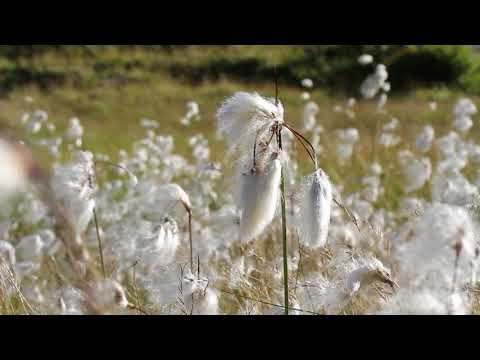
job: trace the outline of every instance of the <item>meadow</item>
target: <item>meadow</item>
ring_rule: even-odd
[[[231,76],[192,82],[162,70],[162,58],[155,57],[157,72],[132,71],[125,77],[89,78],[90,61],[57,57],[48,53],[34,60],[83,73],[81,83],[71,80],[45,87],[30,83],[11,89],[0,101],[0,119],[6,139],[1,142],[5,165],[2,177],[18,177],[18,183],[28,183],[20,189],[2,180],[5,195],[11,191],[0,214],[0,314],[223,314],[240,315],[283,314],[285,310],[285,268],[288,264],[288,301],[291,314],[469,314],[478,312],[477,284],[478,240],[479,130],[475,117],[479,96],[448,86],[417,87],[389,97],[394,85],[382,74],[370,97],[360,93],[362,82],[351,81],[352,94],[334,93],[310,81],[296,84],[280,82],[277,93],[285,114],[270,100],[246,97],[237,101],[250,109],[242,119],[237,113],[234,93],[243,92],[275,98],[275,82],[264,79],[246,82]],[[20,140],[33,155],[34,163],[46,173],[40,180],[27,172],[8,169],[11,143]],[[282,225],[280,178],[271,179],[277,186],[262,188],[263,181],[246,183],[252,155],[261,179],[278,160],[285,179],[285,229]],[[299,131],[314,146],[314,155],[284,129],[285,151],[279,151],[268,135],[284,122]],[[256,125],[236,133],[229,121],[247,122],[264,107],[273,110],[272,126],[266,132]],[[328,176],[319,183],[321,198],[307,198],[318,170],[313,168],[308,156],[318,160],[318,167]],[[380,74],[375,60],[359,69],[373,75]],[[137,56],[147,63],[150,55],[131,53],[127,60],[134,63]],[[163,59],[181,64],[186,59],[175,56]],[[223,106],[228,118],[217,113]]]

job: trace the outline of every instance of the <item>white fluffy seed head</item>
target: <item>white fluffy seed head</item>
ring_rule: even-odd
[[[319,110],[319,109],[318,105],[314,102],[309,102],[305,105],[303,115],[303,130],[306,131],[312,131],[314,128],[316,124],[316,115],[318,114]]]
[[[475,250],[477,246],[476,235],[476,229],[468,212],[463,208],[446,204],[434,203],[411,228],[411,241],[403,248],[400,256],[407,272],[420,273],[430,268],[443,259],[454,261],[455,257],[455,253],[454,248],[457,244],[461,245],[461,255],[463,259],[472,259],[475,255]]]
[[[465,98],[461,98],[456,104],[454,110],[454,117],[456,118],[464,116],[468,116],[475,115],[477,112],[477,108],[475,104],[469,99]]]
[[[447,158],[445,157],[455,156],[459,148],[461,141],[460,137],[457,133],[452,131],[448,134],[436,140],[436,142],[441,158]]]
[[[303,79],[301,83],[302,87],[309,89],[313,88],[314,84],[312,80],[308,78],[304,79]]]
[[[357,129],[353,128],[347,128],[349,129],[345,129],[339,130],[337,132],[337,136],[340,142],[347,144],[353,145],[357,143],[359,140],[359,132]]]
[[[385,133],[382,133],[378,141],[379,144],[387,148],[394,147],[398,145],[401,141],[400,137],[392,133],[388,132],[383,132]]]
[[[158,199],[161,204],[158,205],[164,206],[166,210],[170,209],[172,207],[177,203],[182,204],[189,212],[192,208],[189,196],[183,189],[183,188],[176,184],[169,184],[162,186],[158,189],[158,195],[159,195]]]
[[[166,266],[170,264],[174,261],[180,242],[179,231],[177,223],[171,219],[168,219],[150,236],[137,242],[137,246],[142,249],[142,253],[143,263],[149,267],[152,268],[158,265],[162,266]]]
[[[463,206],[470,204],[473,200],[479,196],[479,192],[477,187],[469,182],[461,172],[456,171],[450,174],[438,173],[432,179],[431,193],[433,201],[446,203],[454,205]]]
[[[363,97],[367,99],[373,99],[381,89],[386,87],[389,91],[389,86],[385,84],[388,78],[388,73],[385,65],[380,64],[377,65],[375,73],[371,75],[362,83],[360,91]]]
[[[33,134],[35,134],[41,131],[42,127],[42,123],[34,119],[31,119],[26,125],[26,127],[27,131]]]
[[[65,137],[69,140],[70,140],[74,141],[82,138],[84,133],[84,130],[78,118],[73,118],[69,120],[69,126],[66,132]]]
[[[339,143],[341,144],[337,144],[336,149],[336,154],[341,161],[342,165],[343,164],[345,160],[349,159],[353,154],[353,145],[349,144],[345,144]]]
[[[240,185],[241,195],[238,201],[242,214],[240,228],[240,241],[247,242],[259,236],[273,220],[277,207],[280,194],[280,185],[282,168],[281,163],[277,156],[273,153],[263,166],[258,166],[242,176]]]
[[[313,247],[321,247],[325,246],[328,236],[331,213],[331,207],[333,199],[332,188],[328,175],[323,170],[319,169],[306,179],[300,191],[299,200],[299,212],[297,222],[297,226],[301,240],[304,244]]]
[[[362,266],[361,266],[349,273],[347,279],[346,288],[347,292],[350,297],[355,295],[362,287],[366,287],[375,282],[383,282],[388,284],[393,287],[395,283],[394,282],[391,275],[390,270],[385,267],[381,261],[375,258],[371,258]]]
[[[416,145],[417,149],[421,151],[423,153],[425,153],[429,151],[431,147],[435,137],[435,132],[432,126],[426,126],[419,135],[416,139]]]
[[[26,237],[22,239],[16,247],[16,252],[22,260],[28,260],[28,261],[32,260],[37,259],[41,256],[43,252],[44,244],[41,237],[37,235],[32,235]]]
[[[138,184],[138,179],[136,175],[130,172],[128,172],[129,181],[128,186],[132,188],[136,187]]]
[[[95,204],[93,197],[94,190],[91,182],[92,180],[94,171],[93,154],[89,152],[77,152],[74,162],[61,166],[56,166],[54,170],[54,175],[51,181],[51,187],[54,193],[56,199],[73,229],[78,242],[80,239],[80,235],[85,232],[93,216],[93,211]]]
[[[301,99],[304,101],[309,101],[311,98],[310,94],[307,92],[303,92],[301,95]]]
[[[239,92],[224,101],[217,113],[217,126],[219,134],[225,137],[229,146],[232,148],[244,144],[245,141],[255,137],[259,131],[267,131],[275,122],[282,123],[284,116],[284,108],[280,101],[276,106],[274,100],[265,98],[256,93]]]
[[[105,310],[110,310],[116,307],[122,308],[124,309],[128,307],[129,303],[126,296],[125,291],[121,285],[117,282],[112,280],[107,280],[95,284],[93,291],[93,299],[96,305],[100,307]]]
[[[215,290],[214,290],[209,287],[209,280],[206,278],[198,278],[191,273],[188,268],[183,279],[182,288],[183,297],[182,305],[183,311],[192,312],[193,315],[200,315],[204,316],[213,315],[217,315],[219,310],[218,305],[219,300]]]
[[[473,126],[473,121],[471,117],[467,115],[462,115],[460,116],[455,118],[453,125],[454,129],[458,131],[459,133],[464,134],[468,133]]]
[[[429,180],[432,174],[432,166],[429,158],[425,158],[417,159],[412,158],[411,160],[403,164],[402,170],[404,177],[404,189],[406,193],[410,193],[418,190],[422,188]]]
[[[358,59],[359,64],[363,66],[369,65],[369,64],[373,63],[374,59],[372,55],[366,54],[362,54]]]

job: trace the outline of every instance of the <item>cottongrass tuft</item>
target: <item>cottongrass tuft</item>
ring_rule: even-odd
[[[163,211],[159,211],[159,213],[163,213],[163,215],[167,215],[177,204],[181,204],[187,211],[187,212],[191,211],[192,207],[190,199],[188,195],[183,188],[176,184],[169,184],[158,187],[156,200],[158,203],[158,207]]]
[[[362,54],[358,59],[358,63],[363,66],[365,66],[373,63],[374,61],[374,59],[372,55],[366,54]]]
[[[265,164],[258,164],[247,173],[241,176],[240,195],[238,201],[242,213],[240,225],[240,241],[247,242],[259,236],[274,219],[280,196],[281,164],[277,153],[273,153],[269,157]]]
[[[425,153],[429,151],[430,150],[435,137],[435,131],[433,127],[431,126],[426,126],[418,136],[415,143],[416,147],[420,152]]]
[[[93,154],[89,152],[77,152],[75,159],[72,163],[55,167],[54,171],[54,175],[51,181],[51,187],[58,203],[63,213],[73,230],[76,244],[82,244],[81,236],[86,230],[93,217],[93,213],[95,206],[95,201],[93,197],[94,190],[91,182],[94,172]]]
[[[322,170],[318,169],[311,176],[307,177],[302,186],[299,197],[299,212],[297,220],[297,226],[301,240],[304,244],[313,247],[321,247],[325,246],[327,240],[330,221],[332,201],[333,201],[332,188],[328,175]]]
[[[268,132],[274,123],[283,123],[284,111],[283,105],[279,102],[277,107],[274,100],[265,98],[256,93],[238,92],[224,102],[217,112],[217,126],[219,134],[225,137],[230,148],[232,150],[238,146],[245,145],[246,140],[250,140],[256,136],[259,132]],[[249,145],[246,150],[251,150]]]
[[[459,254],[463,263],[469,264],[469,260],[475,256],[476,243],[476,227],[467,211],[461,207],[446,204],[434,203],[425,212],[416,223],[411,224],[411,241],[405,244],[400,248],[397,256],[401,262],[405,274],[419,274],[428,272],[432,269],[450,273],[450,268],[438,268],[438,265],[444,263],[451,263],[452,269],[455,257],[454,246],[457,244],[461,246],[461,253]]]
[[[126,309],[129,305],[125,292],[121,285],[117,282],[113,280],[106,280],[95,284],[92,293],[92,299],[95,305],[99,307],[103,312],[109,312],[117,309]]]
[[[150,266],[152,268],[156,265],[166,266],[172,263],[174,259],[180,244],[179,231],[176,222],[168,218],[152,235],[152,238],[147,238],[148,242],[142,252],[143,264]]]

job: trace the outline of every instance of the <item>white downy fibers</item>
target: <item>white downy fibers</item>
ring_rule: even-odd
[[[403,183],[404,190],[407,194],[418,190],[422,188],[429,180],[431,176],[432,172],[432,168],[431,163],[429,158],[420,158],[422,159],[411,158],[408,163],[402,165],[402,171],[404,178],[404,185]]]
[[[435,132],[433,127],[431,126],[426,126],[418,136],[415,143],[416,147],[420,152],[425,153],[429,151],[430,150],[435,137]]]
[[[455,254],[454,248],[455,244],[461,245],[461,257],[464,259],[471,259],[474,257],[476,246],[475,226],[470,216],[466,210],[461,207],[438,203],[434,203],[412,227],[411,234],[412,241],[405,245],[400,253],[400,257],[404,263],[405,269],[403,270],[419,274],[423,273],[432,267],[436,269],[436,264],[443,260],[448,260],[453,265]],[[449,274],[452,269],[448,268],[444,270]]]
[[[331,213],[331,206],[333,199],[331,184],[327,174],[319,168],[315,173],[308,177],[302,187],[299,198],[299,211],[297,225],[301,240],[305,244],[312,247],[321,247],[325,246],[327,240]]]
[[[189,196],[187,194],[179,185],[175,184],[170,184],[162,186],[158,189],[158,196],[157,200],[162,204],[168,209],[176,203],[181,203],[185,208],[190,210],[192,207]]]
[[[280,196],[281,169],[281,163],[278,158],[278,154],[274,153],[270,157],[265,164],[252,169],[249,173],[242,175],[241,194],[239,201],[241,212],[242,210],[240,229],[240,239],[244,242],[250,241],[260,235],[273,220]]]
[[[143,262],[151,268],[157,265],[166,266],[173,262],[180,243],[180,239],[178,235],[179,231],[176,222],[168,218],[153,235],[153,239],[148,239],[148,244],[143,252]]]
[[[362,54],[358,59],[358,63],[363,66],[365,66],[373,63],[374,61],[374,59],[372,55],[366,54]]]
[[[163,221],[167,216],[175,214],[182,216],[187,212],[188,214],[192,209],[192,205],[189,197],[182,187],[176,184],[170,184],[157,186],[154,180],[143,179],[136,188],[139,196],[134,200],[137,203],[138,209],[144,218],[154,222]]]
[[[54,170],[54,176],[51,182],[51,186],[54,192],[56,199],[64,212],[66,217],[74,231],[77,243],[81,243],[81,236],[86,230],[93,216],[93,212],[95,205],[95,201],[93,197],[94,190],[91,183],[94,171],[93,154],[89,152],[77,152],[74,162],[63,166],[57,166]]]
[[[232,148],[242,144],[245,140],[251,140],[260,131],[268,131],[275,122],[283,123],[284,111],[283,105],[279,102],[277,107],[273,100],[265,98],[256,93],[238,92],[226,100],[217,112],[217,124],[219,133],[225,137],[229,146]]]

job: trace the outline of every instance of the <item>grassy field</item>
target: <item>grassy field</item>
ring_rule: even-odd
[[[191,158],[192,150],[188,143],[192,136],[200,133],[208,139],[211,160],[225,163],[227,150],[223,141],[217,138],[215,114],[224,99],[238,91],[257,92],[264,96],[274,97],[274,84],[270,81],[253,78],[247,82],[234,77],[198,82],[187,81],[183,76],[175,76],[169,69],[172,64],[190,64],[183,51],[160,55],[134,49],[124,53],[117,49],[110,49],[103,54],[102,59],[85,56],[57,56],[49,52],[31,59],[18,59],[16,66],[32,69],[47,69],[52,74],[69,74],[64,80],[56,82],[50,79],[46,85],[20,84],[4,92],[0,100],[0,127],[7,128],[21,139],[28,139],[21,124],[22,115],[33,110],[45,110],[61,135],[66,129],[70,118],[78,116],[85,130],[84,147],[97,154],[107,154],[115,160],[120,149],[130,151],[134,142],[145,137],[145,130],[139,125],[142,119],[147,118],[159,122],[158,134],[173,136],[175,143],[175,153]],[[333,95],[326,87],[316,84],[310,99],[320,106],[316,122],[324,128],[320,143],[324,150],[320,155],[320,165],[330,176],[334,185],[343,187],[343,195],[359,192],[365,186],[361,183],[375,160],[383,166],[382,183],[387,184],[384,195],[372,205],[377,209],[397,210],[400,201],[405,197],[401,168],[397,160],[398,150],[408,149],[418,156],[428,156],[435,167],[436,153],[433,149],[426,155],[420,155],[413,145],[416,137],[425,125],[433,125],[437,139],[452,130],[454,104],[463,96],[467,96],[479,105],[480,97],[442,87],[427,89],[420,88],[389,99],[384,112],[377,111],[377,101],[361,100],[359,94],[354,109],[355,119],[335,110],[338,106],[346,106],[348,96]],[[302,128],[302,116],[306,102],[301,96],[303,91],[299,85],[280,85],[279,94],[286,111],[285,120],[297,128]],[[359,130],[360,140],[355,146],[351,161],[341,165],[336,154],[337,139],[334,131],[353,127]],[[400,145],[387,149],[379,146],[376,141],[384,125],[390,122],[397,117],[400,125],[395,132],[401,139]],[[186,127],[179,122],[186,112],[186,104],[190,101],[198,102],[202,119]],[[204,52],[197,46],[187,50],[197,63],[206,62],[220,55],[221,48],[209,48]],[[256,56],[259,47],[244,46],[230,49],[232,56],[245,59]],[[275,62],[291,53],[284,53],[280,47],[269,47],[263,52],[271,57],[269,61]],[[269,237],[259,244],[261,253],[269,254],[280,243],[272,244]],[[424,185],[420,191],[407,195],[430,200],[430,188]],[[463,172],[470,181],[474,181],[477,174],[473,162]],[[242,257],[246,251],[242,244],[231,248],[232,258]],[[265,267],[265,284],[279,286],[271,278],[271,269]],[[476,125],[466,138],[476,140],[480,138],[480,128]],[[306,171],[307,159],[299,148],[299,158],[306,160],[300,164]],[[438,102],[438,109],[433,112],[428,104],[433,101]],[[28,235],[32,229],[21,230],[16,235]],[[262,299],[262,293],[247,293],[247,295]],[[351,89],[359,89],[360,83],[351,82]],[[318,254],[313,252],[306,260],[316,259]],[[274,263],[278,250],[270,260]],[[228,304],[223,307],[230,309],[234,305]],[[318,272],[316,265],[311,268]],[[36,154],[43,157],[39,150]],[[41,133],[33,138],[45,135]]]
[[[120,149],[130,150],[132,142],[141,138],[146,131],[139,125],[142,118],[157,120],[160,125],[159,133],[174,136],[177,153],[189,157],[188,139],[192,136],[201,132],[209,140],[214,161],[222,160],[225,152],[224,143],[216,138],[215,112],[218,107],[226,97],[237,91],[256,91],[265,96],[274,96],[274,85],[270,83],[247,84],[224,79],[217,82],[206,82],[196,85],[176,79],[169,75],[161,72],[149,78],[139,81],[129,81],[123,84],[105,81],[93,86],[76,86],[72,83],[49,87],[48,91],[35,86],[17,88],[0,101],[0,123],[12,128],[19,128],[21,115],[26,111],[40,109],[46,111],[59,130],[64,131],[71,117],[78,117],[85,128],[84,146],[93,151],[115,156]],[[345,183],[346,189],[355,190],[357,173],[363,175],[374,158],[385,164],[392,164],[390,198],[394,204],[398,187],[393,161],[398,147],[385,151],[376,151],[373,145],[377,130],[394,118],[400,119],[400,126],[396,133],[403,139],[414,139],[424,125],[431,124],[439,131],[446,133],[450,130],[453,105],[462,94],[440,88],[427,90],[417,90],[406,95],[389,99],[387,114],[376,113],[376,101],[359,101],[355,108],[356,118],[352,120],[344,114],[333,111],[336,105],[344,106],[348,99],[341,97],[331,97],[325,90],[317,89],[312,92],[311,99],[319,105],[318,121],[325,129],[321,143],[327,149],[321,156],[322,165],[331,175],[334,181]],[[334,152],[330,145],[335,143],[331,136],[335,130],[349,127],[358,128],[361,139],[356,146],[352,163],[343,168],[338,166]],[[287,121],[300,128],[305,101],[301,99],[301,90],[296,87],[281,87],[280,96],[285,106]],[[198,102],[203,118],[187,128],[179,122],[186,112],[185,105],[190,101]],[[438,111],[432,112],[429,107],[429,101],[438,101]],[[469,136],[476,138],[480,135],[480,129],[476,126]],[[25,97],[33,97],[34,103],[26,103]],[[413,144],[403,143],[399,147],[407,148]],[[478,97],[472,96],[473,101],[479,101]]]

